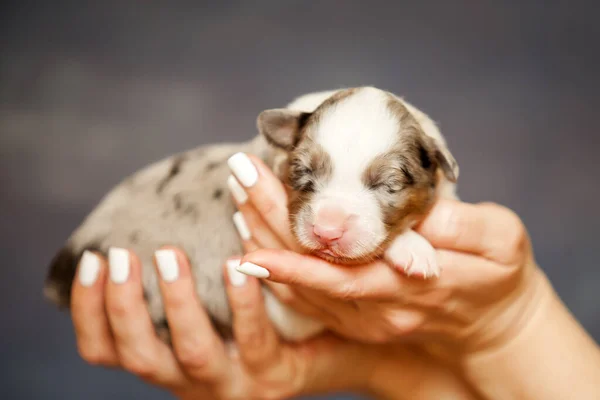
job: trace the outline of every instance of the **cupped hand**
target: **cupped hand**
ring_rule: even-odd
[[[382,261],[356,266],[336,265],[310,255],[300,254],[291,233],[288,217],[286,192],[281,183],[259,159],[249,156],[257,170],[258,179],[251,187],[244,187],[235,179],[230,185],[238,206],[252,235],[243,238],[247,253],[239,270],[265,279],[281,301],[308,315],[320,319],[331,329],[346,337],[366,342],[391,342],[403,338],[423,340],[434,339],[439,351],[451,354],[489,347],[508,340],[523,326],[528,314],[541,299],[545,278],[535,264],[527,232],[518,216],[504,207],[488,203],[475,205],[453,200],[440,200],[416,230],[436,248],[437,260],[443,271],[439,278],[425,280],[409,277]]]
[[[281,399],[303,394],[353,390],[398,399],[413,395],[425,399],[437,399],[442,392],[461,399],[475,396],[461,376],[415,349],[409,347],[371,346],[345,341],[326,335],[302,344],[289,345],[279,339],[265,312],[258,280],[238,273],[234,268],[240,260],[229,260],[224,268],[226,285],[233,316],[233,331],[235,342],[224,343],[214,330],[196,295],[188,261],[180,250],[168,247],[157,252],[157,257],[168,263],[167,279],[160,282],[171,339],[172,348],[159,339],[154,329],[143,298],[140,261],[134,253],[121,249],[109,253],[109,262],[97,253],[86,252],[82,258],[73,286],[71,310],[80,354],[88,363],[125,369],[149,383],[167,389],[181,399],[216,399],[220,400]],[[402,382],[396,382],[394,375],[402,370]]]
[[[102,255],[91,253],[84,254],[82,263],[88,269],[82,273],[80,268],[73,286],[72,315],[80,354],[89,363],[123,368],[150,383],[166,388],[181,398],[198,399],[260,399],[285,398],[302,393],[318,392],[322,390],[365,389],[370,374],[360,369],[360,365],[367,367],[369,358],[364,355],[360,345],[346,344],[332,338],[322,338],[302,345],[292,346],[281,342],[265,313],[258,281],[240,274],[229,267],[231,275],[225,274],[228,294],[233,311],[233,328],[236,345],[226,345],[212,328],[209,318],[197,298],[187,258],[176,248],[161,249],[163,256],[177,261],[178,275],[177,280],[160,282],[172,344],[172,349],[157,337],[143,298],[140,262],[134,253],[126,252],[126,261],[111,258],[110,270]],[[350,363],[359,368],[345,370],[343,374],[334,373],[342,364],[361,356]],[[89,265],[95,270],[96,281],[89,285]],[[128,262],[128,273],[123,282],[123,271],[124,262]]]

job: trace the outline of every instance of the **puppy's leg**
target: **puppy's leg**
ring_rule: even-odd
[[[322,332],[325,328],[323,324],[317,321],[297,312],[281,302],[266,288],[263,293],[266,312],[274,326],[283,339],[294,342],[303,341]]]
[[[384,254],[385,260],[396,268],[401,270],[410,276],[417,276],[427,278],[439,275],[441,271],[436,260],[436,254],[435,250],[429,242],[422,236],[410,229],[395,238]]]

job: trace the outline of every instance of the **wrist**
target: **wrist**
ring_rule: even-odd
[[[517,309],[508,314],[512,319],[507,317],[499,320],[512,325],[499,335],[493,345],[465,355],[462,361],[462,366],[466,376],[471,383],[491,398],[550,399],[577,398],[589,398],[590,394],[598,391],[596,382],[600,377],[600,353],[597,346],[575,319],[571,315],[559,298],[549,281],[540,269],[536,267],[531,289]]]
[[[306,347],[302,350],[308,352],[306,355],[311,361],[302,389],[298,394],[307,395],[325,394],[337,392],[345,392],[349,391],[368,395],[371,376],[376,366],[380,362],[377,346],[368,345],[357,342],[339,339],[332,336],[322,338],[316,339],[311,346]]]
[[[532,262],[524,268],[508,294],[503,296],[503,299],[478,318],[475,324],[469,329],[468,333],[464,336],[455,359],[460,360],[475,354],[494,351],[505,346],[521,334],[529,325],[534,314],[539,312],[541,305],[547,303],[554,293],[541,269]]]
[[[366,393],[375,398],[383,400],[391,400],[411,398],[416,398],[425,400],[452,399],[470,400],[480,398],[463,376],[462,371],[451,364],[446,364],[428,354],[422,347],[405,344],[399,344],[392,346],[383,346],[379,354],[378,362],[373,368]]]
[[[423,363],[413,361],[418,359],[416,350],[408,346],[404,346],[400,345],[396,346],[389,345],[387,346],[378,346],[376,361],[373,366],[366,382],[365,390],[368,395],[381,400],[393,400],[403,398],[412,398],[411,392],[418,384],[426,373]]]

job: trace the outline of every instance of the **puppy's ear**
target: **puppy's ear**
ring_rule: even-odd
[[[432,166],[432,160],[435,160],[437,165],[443,172],[445,177],[451,182],[455,183],[459,176],[459,166],[445,143],[440,143],[440,141],[426,135],[419,149],[419,159],[423,168],[428,169]]]
[[[259,131],[267,140],[271,145],[288,151],[292,151],[300,141],[302,135],[303,127],[310,116],[310,113],[286,109],[270,109],[260,113],[257,119],[257,127]]]
[[[435,156],[438,163],[444,173],[445,177],[451,182],[455,183],[458,179],[459,175],[459,167],[454,157],[451,153],[447,146],[443,145],[438,145],[435,152]]]

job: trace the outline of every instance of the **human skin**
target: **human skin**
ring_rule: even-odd
[[[301,253],[290,232],[285,189],[263,163],[250,155],[259,177],[254,185],[243,188],[246,196],[233,196],[253,236],[243,242],[247,251],[238,270],[264,279],[283,302],[325,323],[329,329],[343,336],[367,343],[387,343],[403,340],[416,341],[427,352],[461,369],[475,387],[490,398],[507,399],[539,399],[592,398],[600,394],[600,352],[597,345],[571,315],[562,303],[543,272],[536,263],[527,231],[519,217],[507,208],[492,203],[472,204],[450,200],[440,200],[421,224],[414,229],[426,238],[437,249],[437,260],[443,270],[440,278],[424,280],[404,275],[382,261],[352,267],[338,265]]]
[[[87,253],[79,267],[72,291],[72,315],[79,353],[88,363],[125,369],[149,383],[166,389],[181,399],[239,400],[244,399],[282,399],[303,394],[327,393],[337,391],[356,391],[384,399],[459,399],[480,399],[460,375],[414,346],[394,344],[384,345],[362,344],[325,335],[301,344],[286,344],[279,339],[265,312],[258,280],[238,273],[232,267],[224,267],[226,286],[233,311],[233,328],[236,346],[226,346],[214,330],[195,293],[188,260],[180,250],[167,246],[156,253],[161,279],[160,284],[172,337],[172,348],[165,344],[156,335],[144,302],[139,260],[135,253],[119,250],[128,257],[125,262],[109,255],[110,263],[99,254]],[[163,264],[166,256],[170,265]]]

